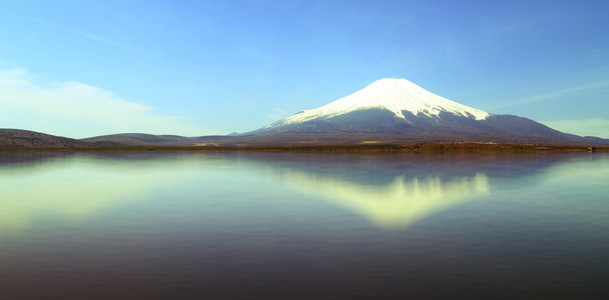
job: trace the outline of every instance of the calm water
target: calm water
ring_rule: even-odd
[[[0,299],[424,299],[428,298],[533,299],[574,299],[603,298],[609,282],[609,156],[601,153],[569,154],[470,155],[443,154],[158,153],[74,153],[0,152]]]

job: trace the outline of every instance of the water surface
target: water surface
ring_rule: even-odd
[[[94,153],[45,152],[0,152],[0,298],[13,299],[400,299],[450,298],[519,299],[600,297],[605,291],[609,270],[609,156],[599,153],[571,154],[410,154],[198,152],[116,152]]]

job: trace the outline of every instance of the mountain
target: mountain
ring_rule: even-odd
[[[174,135],[157,135],[138,133],[114,134],[81,139],[75,139],[46,134],[38,132],[18,129],[0,129],[0,150],[5,149],[66,149],[73,148],[84,149],[88,148],[92,149],[105,148],[127,148],[141,146],[185,147],[190,147],[199,145],[201,139],[205,140],[202,145],[215,145],[214,140],[220,140],[226,137],[218,136],[194,137],[185,137]]]
[[[17,129],[0,129],[0,149],[5,148],[71,148],[91,146],[90,143],[85,142],[74,139],[45,134],[37,132]]]
[[[332,136],[350,143],[359,142],[477,142],[544,143],[608,143],[609,140],[591,137],[584,137],[563,133],[526,118],[510,115],[499,115],[490,113],[455,102],[434,94],[405,79],[379,79],[361,90],[316,109],[302,111],[260,129],[241,135],[245,136],[255,136],[268,141],[281,139],[294,141],[298,140],[302,141],[317,137],[327,140]]]
[[[81,141],[88,142],[111,142],[120,144],[131,145],[159,145],[163,144],[176,143],[183,144],[188,143],[188,138],[182,136],[174,135],[157,135],[138,133],[126,133],[122,134],[116,134],[92,137],[88,138],[81,139]]]
[[[113,143],[119,146],[152,146],[175,147],[219,146],[224,145],[224,141],[230,140],[236,134],[231,134],[224,136],[211,136],[187,137],[176,135],[157,135],[138,133],[124,133],[120,134],[116,134],[92,137],[81,139],[81,141],[92,143]]]
[[[374,132],[391,130],[400,132],[419,123],[427,121],[442,121],[445,114],[466,119],[479,120],[485,120],[490,114],[486,112],[460,104],[436,95],[404,79],[382,79],[376,81],[360,91],[315,109],[303,111],[265,127],[262,131],[275,133],[292,132],[320,132],[340,130]]]

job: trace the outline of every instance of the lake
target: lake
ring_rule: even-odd
[[[0,152],[0,299],[439,299],[580,299],[601,298],[609,289],[609,155],[601,153],[557,154],[373,153],[155,152]]]

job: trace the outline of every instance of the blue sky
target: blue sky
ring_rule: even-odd
[[[609,33],[609,1],[357,1],[324,0],[196,1],[30,1],[0,1],[0,127],[28,129],[77,138],[121,132],[141,132],[192,136],[250,131],[302,110],[315,108],[352,93],[378,79],[388,77],[405,78],[443,97],[493,113],[519,115],[543,122],[565,132],[609,138]]]

